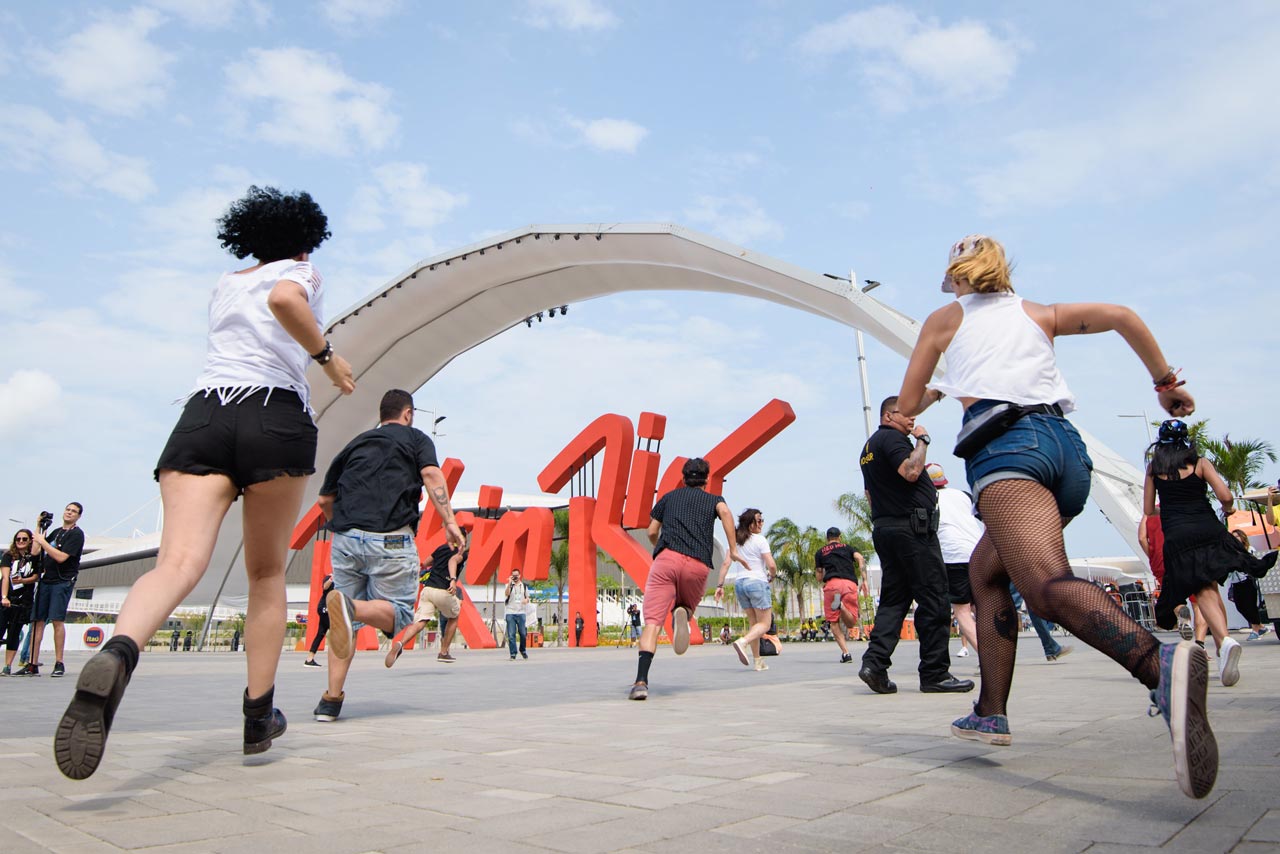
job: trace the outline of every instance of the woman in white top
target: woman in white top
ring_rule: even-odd
[[[156,467],[165,519],[156,567],[134,583],[117,619],[114,635],[83,668],[73,698],[56,730],[54,748],[58,767],[73,780],[89,777],[99,765],[114,714],[138,659],[138,651],[195,586],[208,567],[223,518],[237,498],[243,495],[244,560],[250,583],[245,635],[248,676],[244,698],[244,754],[262,753],[286,729],[285,717],[273,706],[273,687],[285,629],[285,558],[308,476],[315,471],[316,431],[310,412],[306,369],[311,359],[321,363],[328,379],[346,395],[355,390],[351,368],[325,341],[321,327],[322,280],[308,256],[329,236],[326,217],[309,195],[253,186],[219,222],[218,240],[238,258],[255,257],[255,265],[221,276],[210,301],[208,348],[204,367]]]
[[[768,540],[762,535],[763,519],[760,509],[748,508],[738,516],[735,538],[743,563],[734,580],[735,594],[740,605],[748,615],[749,627],[745,635],[732,644],[742,664],[760,671],[769,669],[759,657],[759,640],[769,629],[772,618],[772,597],[770,585],[777,571]],[[716,601],[721,601],[724,593],[723,585],[730,563],[722,567],[715,593]]]
[[[921,328],[898,400],[903,415],[914,416],[948,393],[958,398],[966,411],[957,454],[965,457],[968,480],[987,529],[970,559],[970,575],[976,607],[982,689],[973,713],[952,723],[953,734],[994,744],[1010,744],[1006,705],[1013,675],[1018,624],[1008,585],[1011,579],[1032,609],[1119,662],[1151,691],[1152,702],[1171,727],[1178,781],[1188,796],[1204,797],[1217,779],[1217,747],[1205,713],[1208,671],[1205,651],[1191,643],[1164,645],[1134,621],[1101,589],[1071,573],[1061,529],[1084,508],[1092,465],[1081,438],[1063,415],[1074,408],[1074,399],[1058,369],[1052,341],[1059,336],[1117,331],[1137,354],[1153,379],[1161,408],[1178,417],[1194,412],[1194,403],[1144,322],[1128,307],[1105,304],[1036,304],[1014,294],[1002,245],[987,236],[971,235],[953,245],[942,290],[955,293],[957,301],[932,313]],[[947,357],[946,376],[927,387],[944,351]]]

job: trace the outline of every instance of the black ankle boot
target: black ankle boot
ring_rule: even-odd
[[[59,769],[69,778],[79,780],[87,778],[95,772],[102,758],[110,728],[137,659],[137,648],[129,638],[113,638],[106,647],[86,663],[78,678],[75,693],[55,732],[54,751]]]
[[[246,756],[266,752],[271,746],[274,739],[284,734],[287,728],[287,722],[282,712],[273,707],[274,687],[261,697],[250,699],[246,688],[243,700],[244,728],[243,751]]]

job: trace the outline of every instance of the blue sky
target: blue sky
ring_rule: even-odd
[[[328,212],[334,236],[312,259],[325,274],[330,317],[416,260],[527,223],[680,222],[810,269],[883,281],[875,296],[919,319],[946,300],[937,289],[949,243],[974,230],[999,236],[1013,255],[1018,291],[1036,301],[1101,300],[1128,303],[1147,318],[1218,433],[1273,438],[1274,236],[1280,229],[1279,9],[1270,2],[1101,4],[944,3],[616,2],[588,0],[463,4],[341,0],[306,4],[156,0],[152,2],[23,4],[0,14],[0,312],[0,440],[7,451],[0,514],[25,520],[74,498],[86,503],[85,528],[97,534],[156,496],[150,471],[203,356],[205,304],[218,274],[237,263],[214,242],[212,220],[252,182],[310,190]],[[418,394],[419,405],[446,415],[439,447],[469,465],[462,487],[532,491],[536,472],[592,417],[606,411],[668,414],[667,454],[699,454],[775,395],[791,401],[800,419],[729,481],[728,502],[825,528],[835,495],[862,487],[855,460],[863,437],[851,330],[771,305],[718,295],[636,293],[574,306],[567,318],[511,331],[457,360]],[[1136,463],[1147,438],[1137,413],[1157,417],[1147,375],[1117,336],[1064,339],[1059,357],[1079,401],[1078,422]],[[1092,508],[1067,533],[1073,555],[1120,553],[1124,546]],[[872,398],[897,391],[905,361],[869,341]],[[961,470],[945,453],[960,417],[950,401],[924,418],[952,474]],[[111,533],[155,525],[151,509]],[[527,401],[537,414],[512,418],[510,401]]]

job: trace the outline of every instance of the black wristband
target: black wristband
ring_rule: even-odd
[[[324,349],[318,353],[310,355],[310,358],[321,365],[325,365],[329,363],[333,356],[333,349],[330,343],[326,340]]]

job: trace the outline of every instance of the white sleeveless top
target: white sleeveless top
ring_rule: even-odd
[[[210,301],[207,353],[203,369],[188,397],[198,392],[218,394],[223,404],[234,403],[261,389],[288,389],[296,392],[309,410],[309,386],[305,377],[310,357],[276,320],[268,305],[268,297],[277,280],[286,279],[302,285],[309,304],[317,319],[322,315],[322,278],[310,263],[285,259],[266,264],[251,272],[224,274],[219,280]]]
[[[1057,403],[1065,414],[1075,410],[1075,399],[1058,369],[1052,341],[1025,311],[1021,297],[1011,292],[969,294],[958,298],[965,316],[946,351],[945,376],[927,386],[952,396],[998,400],[1021,404]]]

